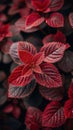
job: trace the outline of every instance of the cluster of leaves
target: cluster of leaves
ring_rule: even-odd
[[[5,62],[5,65],[9,63],[9,73],[6,75],[9,77],[5,77],[5,73],[0,73],[2,77],[0,81],[4,89],[0,88],[0,95],[1,99],[0,106],[4,104],[7,100],[8,102],[3,108],[2,112],[7,114],[18,121],[21,117],[23,108],[25,111],[25,118],[23,122],[26,126],[26,129],[31,130],[51,130],[57,127],[61,128],[62,125],[64,130],[68,130],[73,129],[73,86],[72,78],[73,72],[73,59],[72,44],[68,39],[73,32],[73,6],[72,1],[68,2],[64,0],[14,0],[10,1],[4,0],[0,2],[0,51],[1,49],[0,56],[0,60],[1,64]],[[9,128],[8,126],[4,126],[10,130],[16,130],[13,128]],[[13,98],[18,98],[14,104]],[[19,104],[17,101],[20,99]],[[5,129],[2,125],[1,128]],[[9,102],[9,98],[12,102]],[[8,60],[10,56],[10,61]],[[6,98],[8,94],[8,99]]]

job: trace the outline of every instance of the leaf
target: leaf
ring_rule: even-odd
[[[73,99],[70,99],[66,101],[64,106],[64,110],[65,118],[73,118]]]
[[[64,35],[65,34],[60,31],[57,31],[56,34],[50,34],[44,37],[42,42],[44,43],[42,44],[47,44],[49,42],[54,42],[52,41],[56,42],[59,42],[66,43],[66,36]]]
[[[22,87],[18,87],[11,85],[9,85],[8,93],[8,97],[11,98],[24,98],[30,95],[34,90],[36,85],[35,80],[33,80],[27,85]]]
[[[44,61],[50,63],[54,63],[60,60],[60,58],[61,60],[64,54],[64,51],[68,48],[69,48],[70,45],[68,44],[64,44],[60,42],[50,42],[46,44],[41,48],[41,51],[45,53],[45,57]]]
[[[21,64],[20,58],[19,57],[18,50],[23,50],[21,51],[25,50],[31,52],[33,54],[37,53],[36,52],[36,48],[30,43],[25,41],[18,41],[20,42],[16,42],[13,44],[12,45],[10,48],[10,49],[9,53],[12,58],[13,59],[15,63],[20,64]]]
[[[62,87],[60,88],[48,88],[40,86],[39,89],[40,93],[45,99],[53,101],[58,101],[62,100],[64,92]]]
[[[62,125],[65,123],[65,119],[64,115],[63,106],[62,108],[59,102],[51,102],[51,103],[47,105],[43,113],[42,118],[42,126],[47,127],[52,127],[52,128],[61,126]]]
[[[56,88],[62,86],[62,83],[61,76],[58,71],[56,67],[54,65],[47,63],[42,63],[40,66],[43,73],[43,74],[34,73],[36,81],[41,85],[48,88]]]
[[[72,71],[73,69],[73,52],[69,51],[66,51],[62,59],[58,64],[58,67],[63,71],[67,73]]]
[[[69,22],[72,28],[73,28],[73,13],[72,11],[69,15]]]
[[[73,119],[67,119],[66,124],[65,122],[64,129],[67,130],[72,130],[73,128]]]
[[[33,124],[34,126],[34,124],[40,127],[41,127],[41,123],[42,113],[38,108],[32,107],[28,107],[25,118],[25,123],[28,129],[33,130],[31,129],[30,129]]]
[[[25,64],[30,64],[31,63],[34,56],[33,56],[31,52],[30,54],[30,52],[25,50],[23,51],[24,50],[20,50],[18,51],[20,60]]]
[[[69,87],[68,92],[68,97],[72,99],[73,99],[73,82],[72,82]]]
[[[53,13],[52,13],[49,18],[46,19],[46,22],[50,27],[55,28],[64,27],[64,18],[62,14],[57,12]]]
[[[50,11],[56,11],[60,10],[63,6],[64,4],[64,0],[51,0],[51,3],[49,7],[50,9]]]
[[[23,74],[22,76],[22,71],[24,67],[24,65],[20,66],[19,66],[15,68],[9,77],[8,82],[9,80],[9,83],[18,87],[19,86],[24,86],[30,83],[33,78],[33,75],[32,75],[25,77],[24,76]]]
[[[19,42],[18,43],[18,50],[20,50],[24,51],[24,50],[28,51],[33,54],[36,54],[37,51],[35,47],[32,43],[25,41],[21,41]]]
[[[35,0],[31,0],[33,7],[38,11],[42,11],[42,12],[47,9],[51,2],[51,0],[43,0],[45,1],[41,0],[40,1],[38,0],[33,1]]]
[[[34,12],[32,13],[26,17],[25,28],[26,29],[28,29],[39,26],[40,24],[44,22],[45,18],[44,20],[44,17],[41,17],[38,13]]]

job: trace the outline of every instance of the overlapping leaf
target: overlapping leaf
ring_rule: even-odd
[[[64,27],[64,18],[62,14],[57,12],[53,13],[52,13],[49,18],[46,19],[46,23],[51,27],[55,28]]]
[[[36,80],[39,84],[48,88],[53,88],[56,87],[54,88],[62,86],[62,83],[61,76],[58,71],[56,67],[54,65],[47,63],[42,63],[40,66],[43,73],[42,74],[34,73]]]
[[[54,101],[58,101],[62,100],[63,96],[63,88],[62,87],[60,88],[48,88],[40,86],[39,89],[39,90],[41,94],[45,99]]]
[[[27,16],[25,24],[25,29],[28,29],[39,26],[40,24],[44,22],[45,18],[44,20],[44,17],[41,17],[38,13],[35,12],[31,13],[31,14]]]
[[[65,118],[64,114],[63,107],[62,108],[59,102],[50,102],[52,103],[48,104],[43,113],[42,118],[42,125],[45,127],[53,127],[51,128],[55,127],[58,127],[64,124],[65,122]]]
[[[73,81],[70,85],[68,92],[68,94],[69,98],[73,99]]]
[[[8,97],[13,98],[23,98],[30,95],[34,90],[36,85],[35,80],[31,81],[28,85],[22,87],[18,87],[11,85],[9,85],[8,93]]]
[[[48,43],[41,48],[41,51],[44,51],[45,55],[45,59],[44,60],[45,62],[54,63],[58,61],[63,57],[64,53],[64,52],[68,47],[69,49],[69,44],[64,44],[60,42],[50,42]]]

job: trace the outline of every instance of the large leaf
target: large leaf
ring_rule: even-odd
[[[47,63],[42,63],[40,66],[42,70],[43,73],[42,74],[34,73],[36,80],[39,84],[48,88],[53,88],[56,87],[54,88],[62,86],[62,83],[61,76],[58,71],[56,67],[54,65]]]
[[[65,119],[64,115],[63,106],[62,108],[59,102],[50,102],[52,103],[48,104],[43,113],[42,118],[42,126],[47,127],[52,127],[52,128],[61,126],[62,125],[65,123]]]
[[[64,53],[64,52],[69,46],[69,44],[64,44],[60,42],[50,42],[46,44],[41,48],[42,49],[40,50],[45,52],[45,57],[44,61],[50,63],[54,63],[58,61],[63,57]]]
[[[25,24],[25,29],[28,29],[39,26],[40,24],[44,22],[45,18],[44,20],[44,17],[41,17],[38,13],[35,12],[31,13],[31,14],[27,16]]]
[[[54,101],[58,101],[62,100],[64,92],[63,93],[63,88],[62,87],[60,88],[48,88],[40,86],[39,89],[39,90],[41,94],[45,99]]]
[[[24,86],[30,83],[33,78],[33,75],[28,76],[24,77],[26,76],[22,75],[22,71],[24,67],[24,65],[20,66],[19,66],[15,68],[9,77],[9,79],[8,79],[10,84],[14,85],[18,87],[19,86]]]
[[[53,13],[52,13],[49,18],[46,19],[46,23],[51,27],[55,28],[64,27],[64,18],[62,14],[57,12]]]
[[[8,97],[13,98],[23,98],[28,96],[34,91],[36,84],[34,79],[33,81],[32,81],[27,85],[22,87],[18,87],[11,85],[9,85],[8,93]]]
[[[69,22],[72,28],[73,28],[73,13],[72,11],[69,15]]]
[[[57,11],[61,9],[64,4],[64,0],[51,0],[51,3],[49,7],[50,9],[50,11]]]
[[[42,112],[38,109],[34,107],[28,107],[26,114],[25,121],[25,123],[28,129],[33,130],[35,129],[30,129],[34,126],[38,127],[37,128],[36,130],[41,127],[41,124]]]

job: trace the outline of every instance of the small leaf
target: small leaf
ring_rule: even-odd
[[[28,29],[39,26],[40,24],[44,22],[45,18],[44,20],[44,17],[41,17],[38,13],[34,12],[32,13],[26,17],[25,28],[26,29]]]
[[[24,98],[30,95],[34,90],[36,85],[35,80],[33,80],[27,85],[22,87],[18,87],[11,85],[9,85],[8,93],[8,97],[13,98]]]
[[[56,11],[60,10],[63,6],[64,4],[64,0],[51,0],[51,3],[49,7],[50,9],[50,11]]]
[[[59,102],[50,102],[52,103],[48,104],[43,113],[42,118],[42,126],[47,127],[52,127],[52,128],[61,126],[62,125],[65,123],[65,119],[64,115],[63,106],[62,108]]]
[[[52,13],[49,18],[46,19],[46,23],[51,27],[55,28],[64,27],[64,18],[62,14],[57,12],[53,13]]]
[[[68,90],[68,94],[69,98],[73,99],[73,81],[70,85],[70,86]]]
[[[41,48],[41,51],[45,53],[45,57],[44,61],[50,63],[54,63],[60,60],[60,58],[61,60],[64,54],[64,51],[68,48],[69,48],[70,45],[68,44],[64,44],[60,42],[50,42],[46,44]]]
[[[48,100],[54,101],[58,101],[62,100],[64,92],[63,93],[63,88],[62,87],[60,88],[48,88],[40,86],[39,89],[40,92],[43,97]]]
[[[62,82],[61,77],[57,69],[54,65],[47,63],[42,63],[40,66],[43,73],[42,74],[34,73],[36,80],[39,84],[48,88],[54,88],[55,87],[56,88],[62,86]]]

